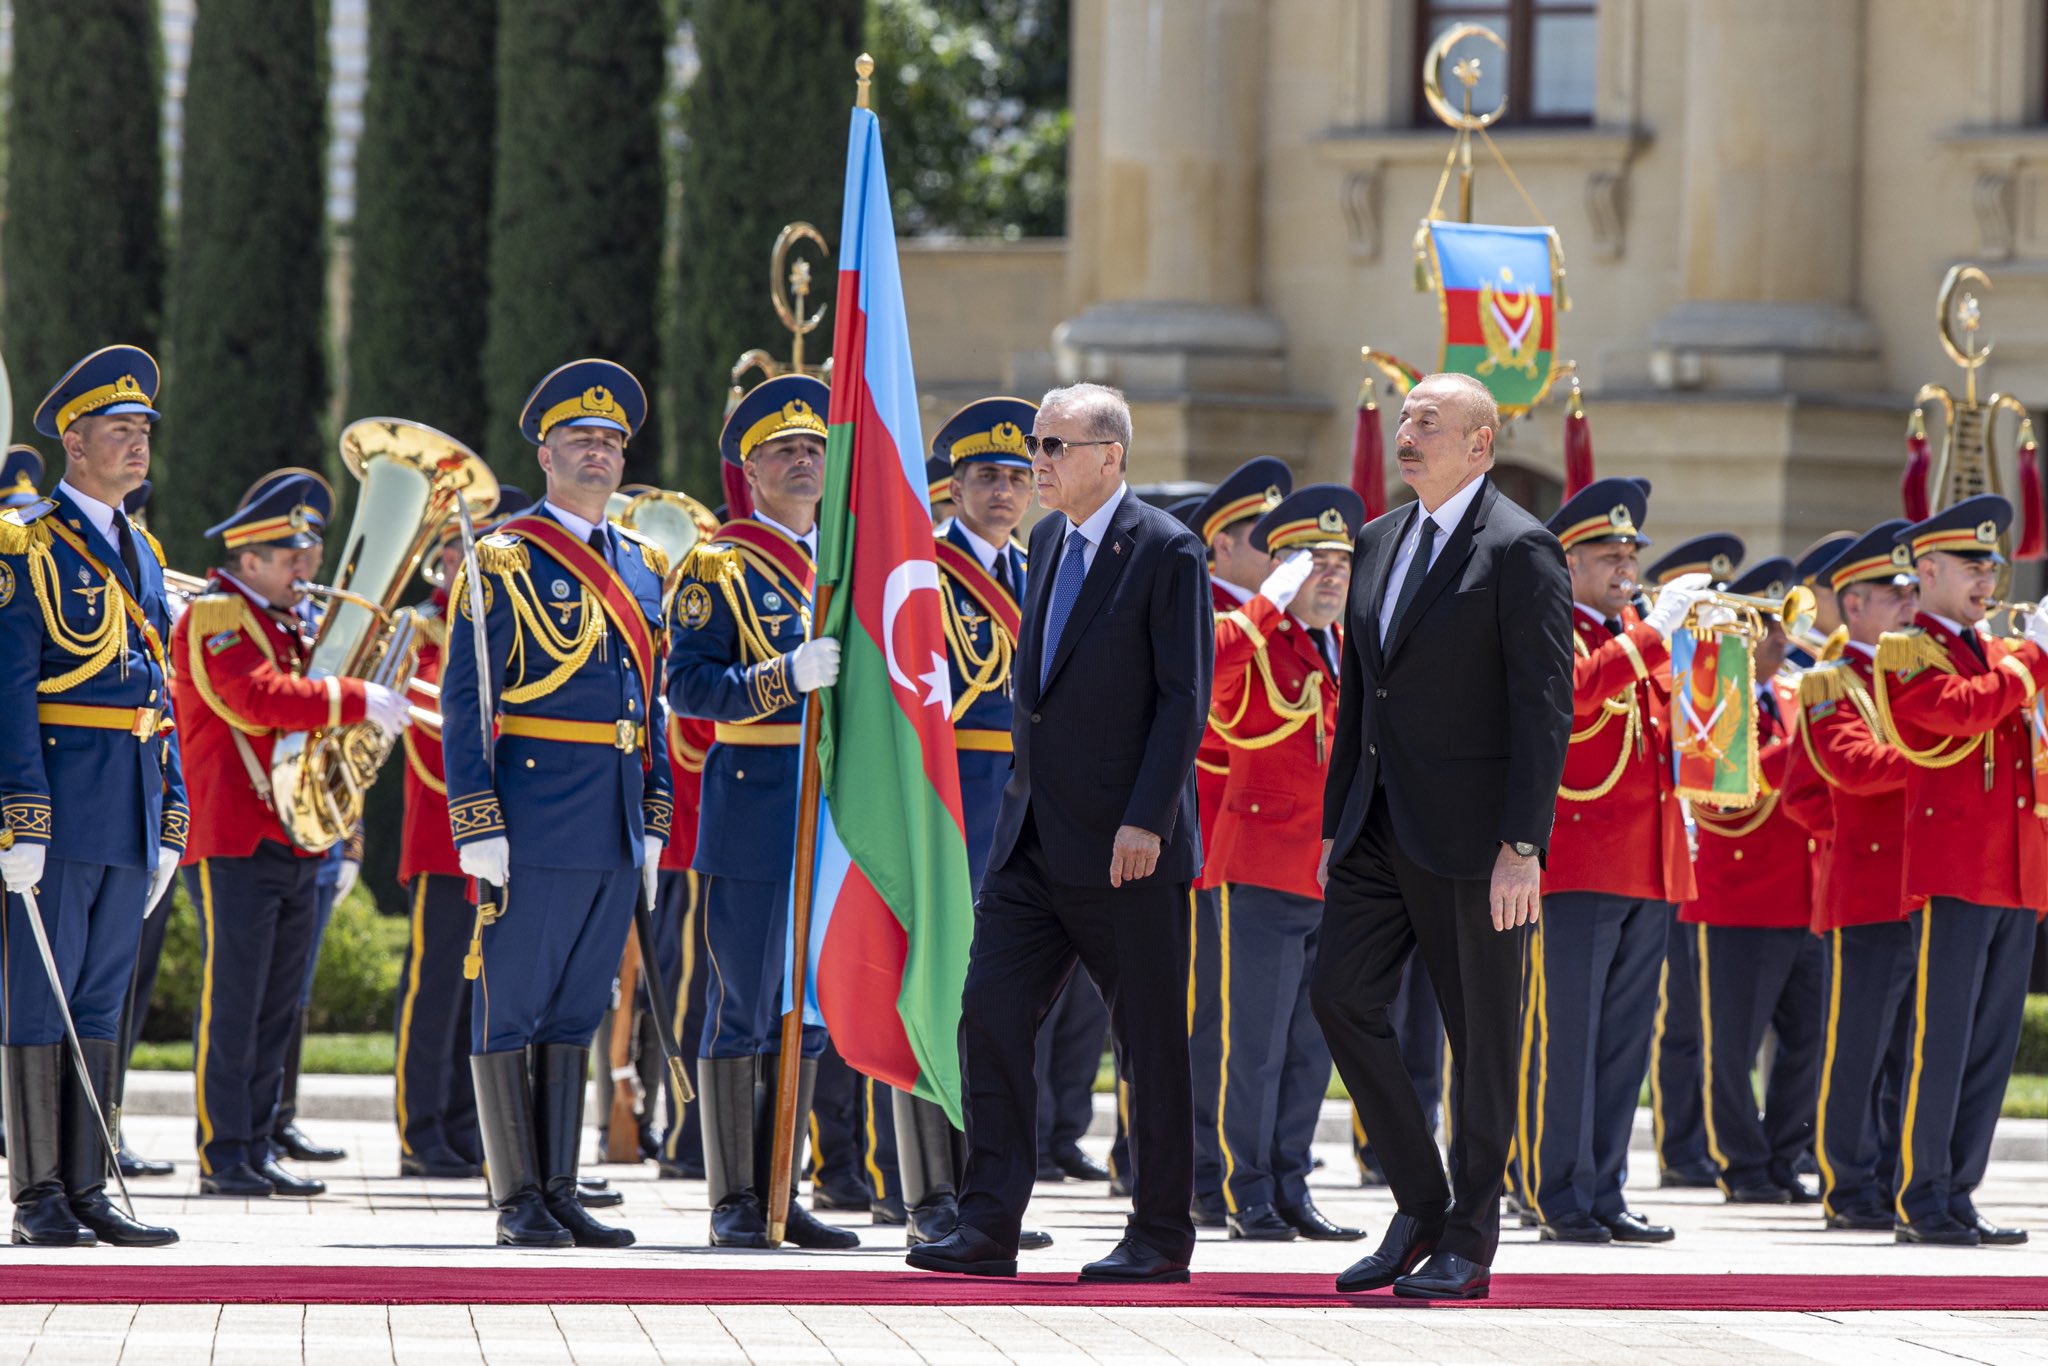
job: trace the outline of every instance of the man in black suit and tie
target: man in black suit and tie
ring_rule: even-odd
[[[1418,500],[1369,523],[1357,539],[1337,725],[1324,803],[1326,901],[1311,1002],[1399,1206],[1379,1249],[1337,1278],[1339,1291],[1382,1288],[1416,1298],[1487,1296],[1514,1108],[1519,982],[1525,928],[1539,914],[1540,874],[1571,724],[1571,603],[1565,559],[1556,537],[1487,480],[1500,413],[1487,388],[1467,375],[1437,374],[1418,382],[1405,398],[1396,442],[1401,476]],[[1449,1180],[1387,1017],[1409,954],[1419,951],[1438,998],[1454,1062]]]
[[[1202,865],[1192,767],[1208,710],[1212,665],[1210,593],[1202,544],[1179,521],[1133,496],[1124,480],[1132,420],[1122,394],[1103,385],[1079,384],[1047,393],[1026,442],[1040,504],[1052,511],[1031,532],[1029,583],[1015,665],[1014,760],[980,893],[959,1033],[969,1152],[954,1233],[909,1251],[906,1261],[923,1270],[1014,1276],[1020,1221],[1036,1172],[1036,1101],[1032,1036],[1078,959],[1107,1001],[1122,1076],[1130,1078],[1134,1213],[1116,1250],[1081,1270],[1082,1280],[1185,1282],[1192,1248],[1193,1121],[1186,1016],[1189,885]]]

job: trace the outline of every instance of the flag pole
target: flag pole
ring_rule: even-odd
[[[794,1163],[797,1139],[797,1098],[801,1063],[804,1001],[808,990],[808,946],[816,868],[818,812],[822,779],[817,747],[822,717],[822,688],[806,695],[793,884],[791,969],[789,1007],[782,1016],[767,1213],[769,1246],[779,1246],[784,1239],[789,1207],[794,1194]],[[864,52],[857,60],[857,108],[867,110],[874,60]],[[812,620],[822,626],[827,619],[835,584],[820,580],[813,605]]]

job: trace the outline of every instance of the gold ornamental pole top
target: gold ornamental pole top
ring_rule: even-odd
[[[870,108],[870,90],[872,74],[876,64],[870,54],[864,52],[856,59],[855,66],[857,77],[856,104],[858,108],[865,110]]]

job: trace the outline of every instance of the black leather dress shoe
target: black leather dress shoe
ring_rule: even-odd
[[[1664,1168],[1660,1174],[1660,1188],[1711,1188],[1718,1185],[1718,1175],[1716,1169],[1709,1163],[1682,1165]]]
[[[557,1221],[549,1211],[540,1192],[529,1188],[511,1197],[499,1208],[494,1242],[499,1246],[546,1248],[569,1248],[575,1243],[571,1232]]]
[[[608,1181],[601,1177],[586,1177],[578,1175],[578,1200],[586,1209],[618,1207],[624,1203],[623,1193],[609,1187]]]
[[[1190,1281],[1188,1263],[1170,1258],[1133,1237],[1125,1237],[1108,1256],[1085,1265],[1078,1274],[1080,1282],[1104,1282],[1170,1284],[1184,1284]]]
[[[1613,1242],[1613,1236],[1609,1228],[1588,1213],[1575,1212],[1538,1224],[1539,1240],[1574,1244],[1597,1245]]]
[[[1826,1215],[1825,1227],[1830,1230],[1853,1231],[1892,1231],[1896,1222],[1896,1216],[1889,1211],[1873,1208],[1847,1209]]]
[[[1270,1241],[1290,1241],[1298,1237],[1296,1228],[1280,1216],[1271,1204],[1258,1204],[1245,1207],[1227,1217],[1228,1237],[1233,1240]]]
[[[942,1240],[958,1226],[959,1216],[957,1201],[950,1195],[941,1194],[927,1197],[916,1205],[905,1210],[906,1246],[913,1247]]]
[[[824,1223],[792,1197],[785,1223],[784,1240],[798,1247],[813,1250],[851,1250],[860,1247],[858,1235],[852,1231]]]
[[[71,1211],[76,1220],[104,1245],[126,1247],[156,1247],[173,1245],[179,1241],[179,1233],[168,1227],[147,1225],[129,1217],[109,1200],[101,1189],[85,1197],[71,1200]]]
[[[169,1161],[144,1157],[132,1151],[123,1138],[118,1155],[119,1168],[124,1179],[137,1179],[145,1177],[161,1177],[175,1174],[175,1165]]]
[[[1022,1229],[1019,1235],[1019,1250],[1041,1250],[1053,1246],[1054,1238],[1050,1233],[1040,1230]]]
[[[931,1271],[990,1277],[1015,1277],[1017,1269],[1016,1255],[970,1225],[960,1224],[945,1238],[908,1249],[905,1261],[913,1268]]]
[[[400,1155],[399,1176],[407,1178],[447,1179],[473,1179],[482,1176],[480,1165],[468,1163],[449,1152],[433,1154],[414,1154]]]
[[[1978,1234],[1980,1244],[1988,1246],[2015,1246],[2027,1244],[2028,1234],[2024,1228],[2014,1226],[2002,1227],[1997,1225],[1972,1209],[1967,1217],[1958,1216],[1958,1221],[1971,1228]]]
[[[1065,1176],[1077,1181],[1109,1181],[1111,1177],[1110,1169],[1090,1158],[1078,1145],[1057,1150],[1052,1154],[1053,1162]]]
[[[1633,1211],[1625,1211],[1614,1218],[1601,1220],[1614,1242],[1633,1243],[1662,1243],[1672,1241],[1676,1233],[1671,1227],[1651,1223],[1642,1215]]]
[[[1727,1190],[1726,1203],[1748,1205],[1781,1205],[1793,1203],[1791,1193],[1775,1183],[1761,1182],[1756,1184],[1733,1187]]]
[[[576,1247],[617,1249],[632,1246],[637,1237],[630,1229],[602,1223],[589,1214],[580,1198],[573,1193],[561,1193],[558,1187],[552,1186],[542,1194],[548,1214],[570,1234]]]
[[[346,1149],[326,1146],[315,1142],[294,1124],[290,1124],[278,1131],[273,1137],[272,1142],[282,1149],[285,1155],[302,1162],[333,1162],[345,1159],[347,1155]]]
[[[274,1158],[268,1158],[256,1167],[258,1174],[271,1185],[275,1194],[290,1197],[308,1198],[324,1194],[327,1189],[324,1182],[314,1179],[298,1177],[282,1168]]]
[[[1063,1183],[1066,1179],[1066,1174],[1048,1158],[1041,1157],[1033,1180],[1037,1183]]]
[[[710,1241],[712,1246],[754,1249],[768,1249],[766,1220],[758,1200],[750,1190],[735,1193],[732,1197],[714,1207],[710,1213]]]
[[[889,1227],[902,1227],[906,1225],[909,1212],[900,1196],[886,1196],[872,1199],[868,1207],[873,1225]]]
[[[204,1196],[220,1196],[250,1198],[268,1198],[276,1192],[272,1182],[247,1163],[239,1163],[200,1178],[200,1194]]]
[[[1339,1292],[1351,1293],[1385,1288],[1413,1270],[1434,1252],[1444,1229],[1441,1219],[1426,1223],[1414,1216],[1397,1213],[1388,1223],[1379,1248],[1371,1255],[1357,1262],[1336,1278],[1335,1287]]]
[[[1295,1206],[1276,1206],[1276,1213],[1293,1227],[1303,1238],[1322,1241],[1357,1241],[1365,1236],[1365,1230],[1337,1225],[1321,1213],[1311,1200]]]
[[[1949,1216],[1943,1215],[1916,1221],[1898,1221],[1895,1225],[1895,1243],[1959,1247],[1976,1247],[1981,1241],[1978,1230]]]
[[[1438,1251],[1412,1273],[1393,1282],[1394,1295],[1404,1298],[1477,1300],[1487,1298],[1490,1293],[1490,1269],[1454,1253]]]
[[[61,1187],[52,1188],[40,1197],[15,1205],[12,1229],[12,1244],[19,1246],[80,1247],[96,1245],[97,1236],[74,1215]]]
[[[1777,1184],[1786,1192],[1789,1203],[1796,1205],[1812,1205],[1821,1203],[1822,1197],[1817,1187],[1808,1184],[1795,1174],[1778,1180]]]
[[[1197,1228],[1223,1228],[1227,1226],[1227,1210],[1220,1198],[1204,1199],[1198,1195],[1191,1204],[1190,1219]]]
[[[814,1181],[812,1188],[812,1206],[817,1209],[845,1212],[869,1213],[871,1209],[871,1198],[866,1188],[859,1185],[832,1185]]]

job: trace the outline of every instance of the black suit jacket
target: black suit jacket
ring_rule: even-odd
[[[1403,620],[1393,623],[1383,648],[1378,622],[1397,548],[1419,514],[1419,503],[1395,509],[1366,525],[1355,543],[1337,727],[1325,793],[1323,834],[1334,841],[1332,863],[1345,856],[1364,826],[1376,782],[1383,783],[1394,830],[1406,854],[1432,873],[1457,878],[1489,877],[1503,841],[1547,846],[1571,723],[1572,636],[1569,582],[1562,549],[1553,534],[1483,477],[1481,489],[1447,539]]]
[[[1210,591],[1203,547],[1181,523],[1126,490],[1085,578],[1041,691],[1040,662],[1046,617],[1069,528],[1065,515],[1045,516],[1032,531],[1022,633],[1014,663],[1014,768],[1004,792],[988,868],[995,872],[1008,861],[1029,812],[1054,879],[1073,886],[1108,887],[1113,840],[1118,827],[1128,824],[1159,835],[1163,847],[1154,873],[1138,885],[1192,881],[1201,864],[1193,765],[1209,706],[1213,658]]]

